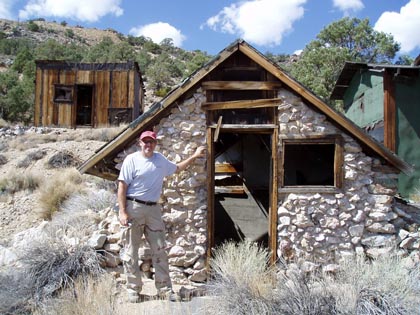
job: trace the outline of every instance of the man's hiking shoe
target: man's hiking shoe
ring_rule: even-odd
[[[130,303],[138,303],[140,301],[140,297],[138,292],[134,290],[130,289],[127,289],[127,302]]]
[[[159,292],[158,295],[160,299],[165,300],[172,302],[176,302],[181,300],[179,295],[174,292],[175,291],[169,290],[167,291]]]

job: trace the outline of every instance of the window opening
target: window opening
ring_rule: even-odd
[[[284,170],[283,186],[336,186],[335,160],[336,143],[284,143],[284,160],[283,164]]]
[[[54,96],[54,101],[57,102],[72,102],[73,100],[73,86],[57,85],[55,85]]]

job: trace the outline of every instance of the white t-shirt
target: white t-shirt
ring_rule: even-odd
[[[139,150],[129,155],[124,159],[118,179],[123,181],[128,185],[127,196],[146,201],[151,201],[155,202],[159,200],[161,194],[164,177],[173,174],[177,168],[176,164],[170,161],[160,153],[155,152],[151,158],[145,158]]]

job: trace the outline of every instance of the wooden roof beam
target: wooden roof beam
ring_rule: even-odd
[[[236,109],[260,108],[267,107],[276,107],[282,104],[283,100],[279,98],[275,98],[273,99],[268,99],[246,100],[229,101],[221,102],[207,102],[202,104],[202,108],[206,110],[213,110]]]
[[[281,88],[282,83],[278,81],[272,82],[274,81],[207,81],[202,83],[203,89],[208,90],[275,90]]]

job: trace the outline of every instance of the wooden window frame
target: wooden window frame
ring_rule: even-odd
[[[73,103],[74,95],[74,86],[72,85],[55,84],[54,87],[54,102],[61,103]],[[65,98],[58,98],[58,90],[65,91]]]
[[[281,154],[281,160],[279,184],[279,191],[283,193],[299,193],[328,192],[332,193],[339,192],[343,184],[343,165],[344,161],[343,154],[343,138],[339,135],[329,135],[327,136],[311,136],[303,138],[280,138]],[[313,145],[320,144],[332,144],[335,146],[334,153],[334,164],[333,168],[334,172],[334,185],[328,185],[324,186],[320,185],[296,185],[284,186],[284,176],[285,172],[284,169],[286,149],[286,146],[290,144],[298,144],[302,145],[307,144]]]

